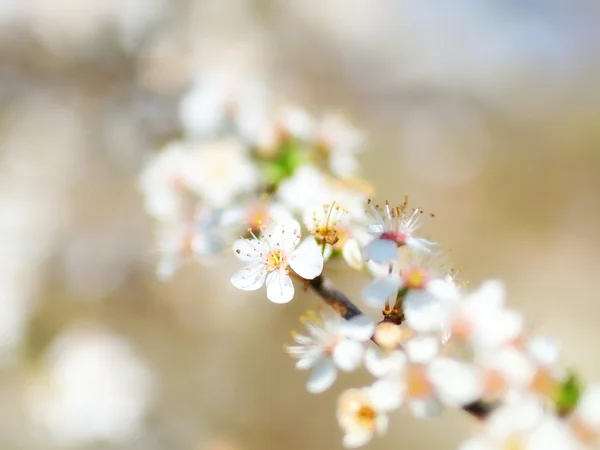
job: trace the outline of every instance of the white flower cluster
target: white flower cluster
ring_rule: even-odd
[[[362,267],[358,241],[366,238],[363,225],[366,218],[363,205],[369,188],[355,178],[358,168],[357,156],[362,142],[362,134],[353,128],[339,115],[330,113],[318,121],[301,108],[287,105],[270,107],[264,86],[257,83],[242,83],[225,73],[208,73],[200,75],[196,84],[180,103],[181,138],[168,144],[147,162],[139,179],[147,212],[157,220],[157,250],[160,255],[157,273],[161,279],[169,279],[184,262],[217,254],[241,233],[247,237],[263,233],[269,226],[296,219],[304,222],[322,247],[321,260],[340,254],[355,267]],[[276,244],[280,236],[267,239],[263,244]],[[283,250],[282,256],[293,249],[291,244]],[[285,272],[287,258],[278,266]],[[296,229],[300,235],[299,227],[293,225],[284,228]],[[245,250],[239,257],[247,258]]]
[[[299,370],[312,370],[305,387],[311,393],[322,393],[334,383],[339,373],[366,368],[375,379],[372,386],[344,391],[338,402],[337,418],[344,433],[343,444],[352,449],[387,431],[389,414],[404,405],[417,417],[433,417],[446,407],[460,408],[484,420],[478,434],[460,445],[462,450],[528,449],[580,449],[593,443],[600,432],[600,386],[583,389],[576,375],[558,368],[558,346],[552,339],[527,335],[522,315],[506,307],[504,287],[499,281],[487,281],[476,292],[464,293],[440,246],[418,234],[430,217],[419,208],[409,208],[406,200],[398,206],[370,204],[368,184],[357,178],[357,156],[363,136],[332,114],[318,121],[297,107],[275,108],[269,113],[264,89],[255,84],[232,83],[228,78],[203,77],[181,103],[182,141],[168,144],[146,167],[140,179],[148,210],[159,222],[160,277],[169,277],[185,259],[213,254],[230,244],[243,266],[231,276],[232,285],[247,292],[266,286],[266,296],[272,303],[289,303],[295,295],[293,277],[311,288],[333,308],[301,317],[307,333],[293,333],[294,344],[287,347]],[[350,267],[373,278],[362,291],[362,303],[379,314],[379,319],[363,312],[321,276],[326,262],[341,259]]]

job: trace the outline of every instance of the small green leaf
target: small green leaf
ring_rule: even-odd
[[[263,175],[267,183],[277,185],[283,180],[292,176],[298,167],[304,163],[306,158],[304,150],[301,143],[296,139],[290,138],[282,142],[281,146],[275,157],[271,159],[262,160],[263,170]]]
[[[562,416],[567,415],[577,406],[583,390],[583,386],[579,376],[570,370],[567,376],[560,385],[554,399],[555,404],[558,414]]]

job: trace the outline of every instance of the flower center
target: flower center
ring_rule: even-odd
[[[398,246],[399,247],[405,244],[409,236],[407,233],[401,232],[389,231],[385,231],[380,235],[380,239],[390,240],[391,241],[395,242]]]
[[[261,206],[256,206],[250,210],[247,217],[247,221],[250,227],[254,231],[258,231],[262,229],[263,225],[268,218],[268,210]]]
[[[356,413],[356,418],[360,425],[366,428],[373,429],[375,420],[377,416],[377,412],[370,406],[366,405],[362,405]]]
[[[340,223],[342,217],[346,214],[346,211],[334,202],[331,205],[327,204],[323,205],[323,217],[319,218],[316,212],[313,216],[313,222],[312,233],[318,242],[334,246],[338,249],[342,247],[347,235],[347,231]]]
[[[286,265],[284,256],[280,250],[273,250],[269,255],[267,259],[266,266],[267,271],[273,271],[282,268]]]
[[[419,267],[410,268],[403,271],[402,275],[405,286],[410,289],[423,289],[426,285],[428,280],[428,276],[425,270]]]

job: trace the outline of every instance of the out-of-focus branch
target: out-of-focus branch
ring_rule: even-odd
[[[331,281],[322,275],[307,281],[308,286],[328,304],[346,320],[363,313],[346,295],[335,287]],[[479,400],[466,405],[461,409],[478,419],[483,420],[495,409],[496,405]],[[388,316],[383,320],[392,321]]]
[[[362,314],[362,311],[340,291],[334,286],[332,282],[320,274],[319,276],[309,281],[308,283],[312,290],[316,292],[321,298],[345,319],[347,320],[358,315]]]

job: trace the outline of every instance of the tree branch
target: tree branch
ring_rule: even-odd
[[[334,286],[332,282],[320,274],[319,276],[309,281],[309,286],[329,305],[345,319],[347,320],[358,315],[362,314],[362,311],[340,291]]]
[[[342,292],[335,287],[331,281],[322,275],[319,276],[311,280],[306,280],[309,287],[318,295],[342,317],[347,320],[364,313]],[[478,400],[462,407],[463,410],[478,419],[483,420],[495,409],[496,405],[480,400]],[[384,320],[390,320],[387,316]]]

